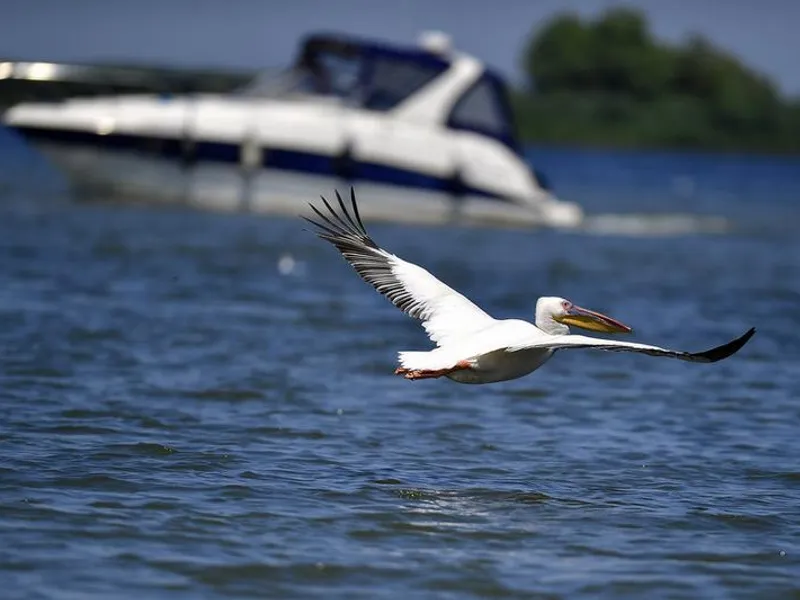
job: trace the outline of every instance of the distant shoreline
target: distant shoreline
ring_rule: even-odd
[[[593,151],[599,151],[622,154],[624,153],[673,154],[705,156],[712,156],[716,155],[730,156],[800,159],[800,150],[775,150],[753,149],[731,147],[723,148],[709,146],[705,147],[681,147],[662,145],[616,145],[607,143],[595,142],[565,141],[544,141],[533,139],[521,139],[520,142],[524,151],[535,149],[550,151],[572,151],[576,150]]]

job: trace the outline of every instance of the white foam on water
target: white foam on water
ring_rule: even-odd
[[[670,214],[609,214],[587,215],[581,229],[589,233],[603,235],[656,236],[667,236],[703,233],[704,234],[723,234],[732,232],[734,228],[733,222],[725,217],[674,213]]]

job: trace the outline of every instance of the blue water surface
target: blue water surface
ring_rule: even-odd
[[[729,217],[737,226],[723,234],[637,235],[371,224],[373,237],[394,253],[423,265],[497,316],[530,318],[538,295],[560,295],[619,318],[635,328],[633,339],[689,350],[705,349],[757,326],[758,334],[738,355],[717,364],[702,365],[635,355],[566,350],[529,378],[490,386],[462,386],[446,380],[410,382],[392,375],[397,350],[427,348],[423,330],[363,283],[334,250],[305,231],[296,219],[87,203],[68,195],[53,168],[0,131],[0,577],[4,598],[763,598],[800,596],[800,338],[800,238],[797,234],[800,160],[791,158],[531,148],[530,156],[560,194],[583,203],[592,214],[676,212]]]

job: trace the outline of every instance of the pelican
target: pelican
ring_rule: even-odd
[[[359,214],[355,193],[351,187],[349,210],[337,190],[338,211],[322,196],[323,209],[309,205],[319,219],[302,217],[316,228],[315,234],[333,245],[362,278],[406,314],[419,320],[436,348],[429,351],[402,351],[398,353],[398,366],[394,373],[410,380],[446,377],[458,383],[483,384],[516,379],[531,373],[544,364],[559,350],[584,348],[637,353],[703,363],[713,363],[729,357],[741,349],[755,333],[754,328],[726,344],[701,352],[684,352],[644,344],[570,334],[569,325],[599,333],[631,333],[631,328],[610,317],[578,306],[561,297],[540,297],[536,303],[534,323],[518,319],[495,319],[464,296],[442,282],[422,267],[406,261],[380,247],[368,234]]]

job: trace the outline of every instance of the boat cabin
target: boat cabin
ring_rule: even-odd
[[[473,59],[449,50],[449,42],[428,34],[420,47],[397,46],[333,34],[314,34],[302,43],[294,66],[276,82],[274,76],[259,78],[242,90],[245,95],[303,95],[337,100],[353,108],[383,112],[396,111],[401,117],[405,106],[418,98],[421,110],[414,111],[416,120],[445,126],[451,129],[471,131],[496,139],[517,152],[519,147],[507,89],[501,77]],[[432,94],[426,92],[435,87],[445,87],[446,93]]]

